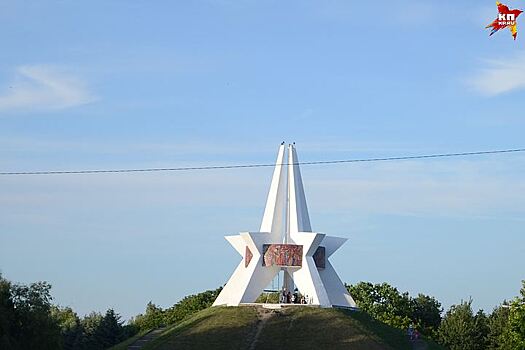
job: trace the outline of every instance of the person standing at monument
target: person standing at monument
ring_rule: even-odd
[[[410,324],[407,330],[407,334],[409,338],[409,340],[413,340],[414,336],[414,329],[413,324]]]

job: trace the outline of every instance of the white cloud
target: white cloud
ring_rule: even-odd
[[[31,66],[21,66],[17,68],[15,78],[6,88],[6,92],[0,95],[0,111],[15,110],[56,110],[68,108],[89,103],[96,99],[87,89],[81,80],[57,68],[43,65],[33,65]]]
[[[493,96],[511,91],[525,88],[525,52],[521,52],[513,57],[487,61],[487,67],[479,70],[477,74],[468,79],[466,82],[476,90],[486,95]]]

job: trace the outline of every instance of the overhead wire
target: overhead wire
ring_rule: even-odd
[[[156,168],[108,169],[82,170],[54,170],[32,171],[6,171],[0,172],[0,176],[29,175],[49,175],[72,174],[89,174],[112,173],[127,173],[150,172],[188,171],[208,170],[233,169],[272,167],[277,164],[271,163],[262,163],[260,164],[244,164],[205,166],[178,167]],[[373,162],[398,161],[409,160],[439,158],[475,156],[497,154],[525,152],[525,148],[481,151],[467,152],[431,154],[408,156],[382,157],[378,158],[363,158],[319,161],[310,161],[293,163],[292,165],[313,165],[336,164],[350,163]],[[278,164],[279,165],[289,165],[288,163]]]

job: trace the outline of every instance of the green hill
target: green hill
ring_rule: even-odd
[[[176,325],[165,329],[154,340],[143,343],[142,347],[134,346],[129,349],[160,350],[228,349],[262,350],[267,349],[350,349],[359,350],[420,349],[437,350],[442,348],[431,342],[421,340],[412,344],[401,331],[374,320],[363,312],[335,309],[325,309],[310,307],[291,307],[275,310],[265,309],[261,307],[244,306],[242,307],[216,307],[205,309]],[[130,342],[126,343],[114,349],[126,349]]]

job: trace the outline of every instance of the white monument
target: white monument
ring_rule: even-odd
[[[336,273],[328,258],[345,242],[346,238],[334,237],[312,231],[297,157],[294,145],[288,145],[288,161],[285,165],[285,148],[284,143],[280,146],[264,213],[259,232],[243,232],[238,235],[225,237],[243,258],[227,283],[215,301],[214,306],[222,305],[237,306],[242,303],[253,303],[279,272],[284,271],[283,287],[292,293],[296,287],[302,295],[308,296],[309,303],[323,307],[356,307],[355,303]]]

